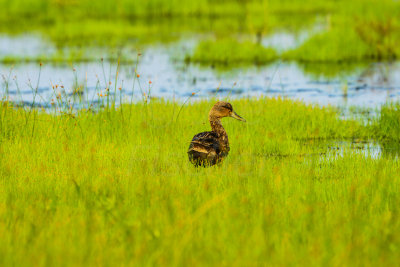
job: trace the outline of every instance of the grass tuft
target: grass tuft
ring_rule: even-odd
[[[192,62],[204,63],[225,64],[249,63],[258,64],[268,63],[278,58],[275,50],[271,48],[267,48],[249,41],[241,42],[229,39],[213,41],[203,41],[198,44],[192,56],[187,56],[185,60]]]

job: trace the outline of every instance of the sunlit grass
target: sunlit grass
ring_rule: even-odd
[[[0,114],[0,265],[55,265],[61,262],[66,265],[128,264],[147,265],[218,265],[222,263],[230,265],[343,264],[377,264],[394,265],[398,262],[399,224],[398,215],[400,163],[389,156],[375,159],[353,151],[345,151],[344,155],[329,154],[328,145],[319,145],[321,139],[341,138],[354,138],[368,136],[368,129],[359,121],[338,119],[337,111],[282,99],[261,98],[232,101],[234,109],[248,120],[246,124],[227,118],[222,121],[230,137],[231,153],[220,167],[195,169],[188,161],[186,151],[192,136],[198,132],[208,130],[207,113],[215,100],[197,102],[184,106],[178,118],[179,103],[153,101],[97,111],[57,114],[12,107],[10,103],[1,102]]]

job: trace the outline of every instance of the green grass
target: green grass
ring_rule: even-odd
[[[357,26],[358,33],[355,29],[346,29],[344,25],[322,33],[314,35],[299,47],[295,49],[288,51],[283,54],[284,59],[294,60],[304,62],[324,62],[339,63],[360,62],[368,60],[388,60],[397,58],[400,54],[400,49],[395,44],[400,39],[400,35],[393,33],[381,33],[377,32],[380,27],[392,27],[385,24],[387,23],[370,22],[377,28],[376,32],[369,27],[365,27]]]
[[[372,52],[366,44],[362,42],[356,33],[351,28],[350,30],[341,28],[340,29],[336,29],[313,36],[299,47],[291,51],[286,52],[283,56],[286,59],[295,60],[305,62],[309,61],[314,62],[339,62],[360,61],[372,57]]]
[[[322,140],[368,137],[370,129],[357,120],[340,120],[337,111],[282,99],[261,98],[232,101],[234,109],[247,120],[245,124],[229,118],[222,120],[231,142],[231,153],[220,167],[195,169],[188,161],[186,151],[192,136],[198,132],[208,130],[207,114],[214,101],[201,101],[185,106],[178,117],[179,104],[164,101],[124,105],[117,109],[104,109],[98,112],[58,113],[25,110],[11,107],[9,103],[2,102],[0,109],[0,265],[141,265],[290,265],[397,265],[399,261],[400,237],[399,203],[400,169],[399,161],[389,157],[373,159],[350,150],[341,155],[331,156],[326,145],[320,145]]]
[[[377,136],[383,141],[389,142],[394,143],[392,142],[398,143],[400,140],[400,103],[390,103],[385,105],[381,107],[380,115],[375,119],[374,128]]]
[[[216,42],[212,41],[206,41],[200,42],[192,56],[187,56],[186,60],[190,62],[224,64],[232,64],[249,63],[258,64],[267,63],[277,59],[277,54],[275,50],[271,48],[267,48],[250,42],[240,42],[229,39],[221,40]]]

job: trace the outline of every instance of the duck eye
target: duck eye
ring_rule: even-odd
[[[227,105],[228,106],[225,106],[223,107],[229,110],[232,111],[232,108],[231,107]]]

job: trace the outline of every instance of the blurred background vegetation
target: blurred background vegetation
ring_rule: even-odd
[[[389,60],[397,58],[400,54],[399,42],[400,38],[400,2],[391,0],[355,0],[351,1],[337,0],[318,1],[304,0],[229,0],[215,0],[172,1],[159,0],[139,1],[125,0],[109,1],[103,0],[95,1],[83,0],[79,1],[69,0],[18,0],[12,1],[0,0],[0,31],[7,34],[37,33],[52,41],[60,51],[47,59],[51,61],[63,60],[69,58],[77,60],[90,58],[83,56],[87,47],[102,46],[115,48],[132,47],[136,48],[147,44],[166,43],[186,38],[194,38],[198,41],[193,49],[185,55],[187,60],[202,62],[215,62],[228,61],[219,55],[221,50],[237,51],[229,61],[259,63],[278,58],[306,62],[342,62],[372,60]],[[274,51],[263,42],[264,38],[282,30],[297,35],[306,31],[308,38],[298,46],[280,51]],[[31,58],[13,58],[5,57],[2,61],[35,60]],[[64,47],[74,48],[66,53]],[[78,54],[75,50],[84,51]]]

